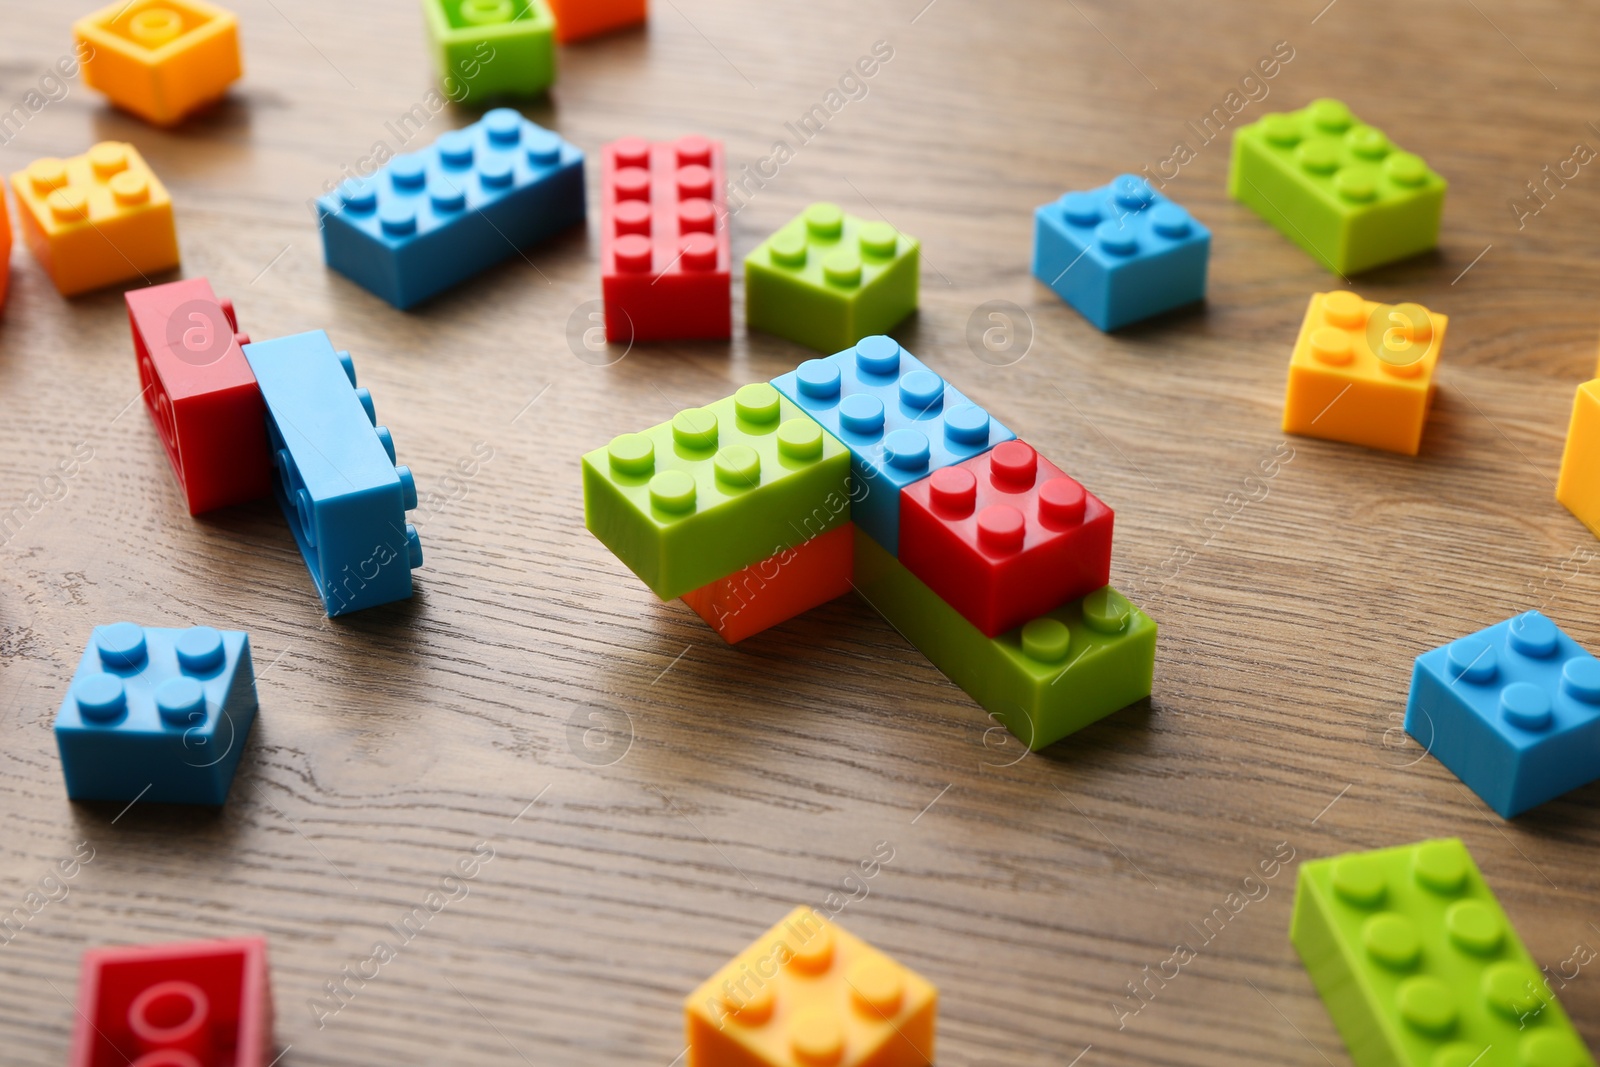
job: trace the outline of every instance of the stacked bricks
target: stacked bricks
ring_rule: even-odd
[[[887,336],[878,335],[702,409],[692,409],[642,433],[623,434],[583,458],[586,525],[663,599],[681,597],[728,641],[737,642],[854,588],[930,660],[1033,750],[1150,695],[1157,626],[1109,584],[1113,510]]]

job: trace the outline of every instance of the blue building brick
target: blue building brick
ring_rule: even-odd
[[[348,353],[335,351],[326,333],[320,330],[247,345],[242,348],[259,384],[267,409],[268,444],[273,456],[273,489],[330,617],[412,596],[412,569],[422,565],[422,550],[415,527],[405,521],[405,512],[417,506],[417,490],[409,468],[395,465],[395,448],[387,427],[378,426],[370,392],[355,386],[355,372]]]
[[[933,471],[966,460],[1016,436],[889,337],[878,335],[861,339],[855,346],[825,358],[808,360],[793,371],[773,379],[771,384],[845,444],[851,455],[851,518],[892,554],[897,556],[901,489]]]
[[[1404,726],[1407,732],[1504,818],[1510,818],[1600,777],[1600,663],[1538,611],[1531,611],[1416,657]]]
[[[316,202],[327,264],[399,308],[408,308],[585,219],[583,153],[554,133],[527,120],[509,107],[488,111],[477,124],[442,134],[430,147],[395,157],[371,177],[350,179]]]
[[[96,627],[53,725],[69,797],[74,800],[106,800],[218,805],[224,803],[255,718],[258,706],[247,633],[209,628],[147,629],[125,622]]]
[[[1204,298],[1211,233],[1180,206],[1154,191],[1144,179],[1126,173],[1104,187],[1087,192],[1072,192],[1036,209],[1033,274],[1100,329],[1107,332]]]

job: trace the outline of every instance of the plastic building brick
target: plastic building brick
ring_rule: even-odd
[[[1600,777],[1600,663],[1538,611],[1531,611],[1416,657],[1404,726],[1417,741],[1503,817],[1510,818]]]
[[[83,955],[76,1019],[68,1067],[269,1067],[273,1049],[273,1004],[265,938],[246,938],[91,949]]]
[[[1576,391],[1556,492],[1557,500],[1567,508],[1596,535],[1600,537],[1600,378],[1580,385]]]
[[[705,407],[679,411],[672,420],[641,432],[623,434],[583,457],[585,525],[663,600],[679,597],[849,521],[849,458],[843,445],[766,383],[758,383]]]
[[[845,214],[832,203],[815,203],[745,257],[746,324],[828,354],[851,346],[864,336],[888,332],[917,308],[920,243],[885,222],[864,220]]]
[[[687,1067],[924,1067],[934,1062],[938,993],[930,982],[826,919],[809,907],[796,908],[688,996],[685,1002]]]
[[[725,163],[722,143],[691,135],[674,142],[651,143],[637,138],[617,140],[603,149],[601,267],[607,339],[614,342],[729,338],[731,331],[729,226],[724,187]]]
[[[881,546],[858,530],[855,547],[855,585],[861,596],[939,669],[1031,750],[1038,750],[1151,694],[1157,625],[1110,586],[1068,603],[994,639],[985,636]]]
[[[395,465],[395,446],[387,427],[377,426],[371,394],[358,387],[349,353],[335,351],[326,333],[320,330],[244,346],[243,351],[258,381],[267,410],[266,431],[274,461],[273,488],[329,617],[411,597],[413,569],[422,565],[422,550],[416,528],[405,521],[405,512],[418,506],[415,482],[409,467]]]
[[[224,803],[258,709],[247,633],[200,627],[188,629],[150,629],[122,622],[95,628],[55,720],[54,729],[69,797],[74,800],[105,800],[214,805]]]
[[[1443,839],[1307,862],[1299,870],[1290,936],[1356,1067],[1594,1067],[1594,1062],[1461,841]]]
[[[958,465],[943,468],[905,488],[901,494],[900,561],[986,636],[995,637],[1108,584],[1114,516],[1112,510],[1027,444],[1011,440]]]
[[[642,23],[648,18],[648,0],[548,0],[556,22],[556,34],[559,42],[566,43],[604,34]]]
[[[583,154],[556,134],[522,118],[514,109],[490,110],[477,124],[442,134],[430,147],[395,157],[371,177],[348,179],[334,192],[316,200],[327,266],[344,274],[397,307],[406,308],[451,287],[559,231],[584,222]]]
[[[263,420],[265,411],[257,383],[240,347],[250,339],[239,332],[231,301],[218,300],[206,278],[194,278],[125,293],[144,401],[160,437],[191,515],[262,497],[271,493],[271,466]]]
[[[2,312],[9,285],[10,269],[10,256],[12,245],[12,237],[8,211],[0,210],[0,310]],[[0,203],[5,199],[0,194]]]
[[[1336,291],[1312,296],[1291,359],[1282,424],[1283,431],[1416,456],[1435,390],[1433,376],[1444,340],[1449,317],[1414,304],[1386,305],[1365,301],[1352,292]]]
[[[1211,233],[1177,204],[1153,190],[1144,179],[1125,173],[1106,186],[1086,192],[1069,192],[1057,200],[1036,209],[1033,273],[1100,330],[1110,331],[1204,299]]]
[[[823,359],[812,359],[773,380],[773,385],[844,443],[851,453],[852,495],[851,519],[892,553],[898,553],[901,489],[939,469],[965,460],[1015,436],[889,337],[882,335],[863,338],[856,346]]]
[[[455,102],[473,104],[488,98],[508,96],[529,97],[545,92],[555,80],[556,62],[554,39],[556,24],[546,0],[422,0],[431,45],[447,94]]]
[[[236,15],[203,0],[122,0],[75,22],[74,33],[83,59],[82,70],[85,84],[105,94],[114,104],[160,126],[170,126],[224,95],[242,73]]]
[[[853,563],[854,526],[848,522],[792,548],[786,548],[768,558],[684,595],[683,601],[732,645],[850,592]]]
[[[1346,276],[1421,253],[1436,247],[1447,183],[1417,156],[1397,149],[1381,131],[1356,119],[1341,101],[1321,98],[1300,111],[1264,115],[1261,120],[1236,129],[1229,178],[1229,194],[1253,209],[1328,269]]]
[[[11,175],[24,240],[63,296],[75,295],[114,283],[146,278],[178,266],[179,258],[171,199],[165,188],[131,144],[106,141],[94,145],[86,154],[68,159],[41,158]]]

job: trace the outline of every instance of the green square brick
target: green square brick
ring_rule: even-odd
[[[1248,205],[1331,271],[1345,276],[1424,252],[1436,247],[1447,183],[1417,156],[1397,149],[1380,130],[1362,123],[1339,101],[1323,98],[1296,112],[1267,114],[1257,122],[1239,128],[1234,135],[1229,182],[1229,195]]]
[[[1358,1067],[1594,1067],[1594,1062],[1460,840],[1443,838],[1408,846],[1346,855],[1305,863],[1299,871],[1290,937]]]
[[[673,599],[849,521],[849,454],[842,444],[768,383],[745,385],[734,395],[703,408],[681,411],[670,421],[638,433],[623,434],[583,457],[585,525],[662,599]]]
[[[555,19],[545,0],[422,0],[431,45],[448,95],[458,102],[475,102],[499,96],[533,96],[546,91],[555,79]]]
[[[939,669],[1032,750],[1037,750],[1151,694],[1157,625],[1109,586],[993,639],[986,637],[858,526],[855,539],[854,583],[858,592]]]
[[[852,346],[863,337],[887,333],[917,308],[919,276],[919,242],[882,221],[867,221],[845,214],[836,205],[817,202],[754,249],[745,259],[747,326],[779,335],[828,355]]]

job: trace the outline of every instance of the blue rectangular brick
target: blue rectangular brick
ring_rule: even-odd
[[[1600,663],[1538,611],[1530,611],[1416,657],[1404,725],[1409,734],[1503,817],[1510,818],[1600,777]]]
[[[1106,186],[1086,192],[1072,192],[1036,209],[1033,274],[1101,330],[1110,331],[1204,298],[1210,243],[1210,232],[1180,206],[1153,190],[1143,178],[1124,174]]]
[[[851,518],[892,554],[897,555],[901,489],[935,471],[981,454],[999,443],[1015,439],[1015,435],[932,371],[890,337],[878,335],[861,339],[855,346],[825,358],[808,360],[792,371],[773,379],[772,384],[842,442],[851,453]]]
[[[121,622],[96,627],[53,724],[68,794],[72,799],[220,805],[225,801],[258,708],[247,633],[209,628],[149,629]]]
[[[335,352],[326,332],[318,330],[270,341],[248,344],[242,349],[256,377],[267,408],[267,432],[273,459],[273,492],[291,528],[329,617],[412,596],[412,569],[422,565],[422,551],[415,527],[405,521],[405,512],[418,506],[416,487],[409,468],[395,465],[394,444],[387,428],[378,425],[369,391],[355,386],[355,373],[348,352]]]
[[[583,153],[554,133],[527,120],[512,109],[498,107],[470,126],[443,134],[428,148],[395,157],[371,177],[351,179],[316,201],[327,264],[399,308],[407,308],[473,276],[527,247],[585,220]]]

